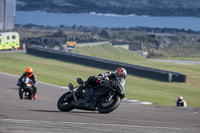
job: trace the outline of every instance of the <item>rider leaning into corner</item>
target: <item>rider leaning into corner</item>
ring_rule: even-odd
[[[36,94],[37,90],[36,84],[37,86],[37,76],[36,76],[34,72],[33,74],[33,68],[29,67],[27,68],[26,69],[26,73],[25,71],[19,79],[17,85],[19,85],[22,78],[25,76],[29,77],[33,82],[33,99],[36,100],[37,96]]]
[[[86,84],[84,84],[80,87],[78,89],[78,93],[82,93],[82,89],[83,91],[86,87],[90,86],[93,86],[101,84],[102,80],[106,81],[110,81],[112,82],[108,82],[113,86],[117,86],[117,84],[120,84],[123,89],[125,85],[125,79],[127,75],[127,71],[123,68],[122,67],[118,67],[115,71],[114,73],[110,72],[101,73],[98,75],[98,79],[96,76],[90,76],[85,83]]]

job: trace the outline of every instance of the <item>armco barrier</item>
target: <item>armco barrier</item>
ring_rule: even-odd
[[[112,71],[116,69],[118,67],[123,67],[127,70],[128,74],[132,74],[132,75],[144,77],[162,81],[177,82],[186,82],[186,75],[177,72],[169,71],[158,69],[147,67],[131,64],[119,62],[111,60],[94,57],[78,54],[60,51],[54,50],[36,46],[32,46],[27,48],[27,53],[30,54],[43,57],[56,59],[73,63],[85,65],[93,67],[99,67],[97,68],[107,69]]]

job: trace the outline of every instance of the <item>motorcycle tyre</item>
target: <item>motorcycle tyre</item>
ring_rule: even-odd
[[[105,113],[103,114],[109,113],[115,110],[120,104],[121,100],[120,96],[116,95],[113,96],[114,100],[114,103],[106,108],[104,108],[101,106],[102,102],[98,103],[97,107],[97,111],[100,113]]]
[[[74,109],[73,104],[72,106],[72,102],[70,102],[64,105],[62,103],[63,98],[67,95],[71,94],[72,93],[68,92],[64,94],[58,99],[57,106],[57,107],[60,111],[67,112],[68,112]]]
[[[19,92],[19,96],[21,100],[24,99],[24,93],[25,92],[21,91]]]
[[[19,97],[21,100],[24,99],[24,95],[26,95],[24,93],[26,92],[22,91],[21,90],[19,87]]]
[[[31,100],[33,99],[33,94],[31,92],[28,96],[28,99]]]
[[[32,100],[33,98],[33,92],[31,91],[29,91],[28,100]]]

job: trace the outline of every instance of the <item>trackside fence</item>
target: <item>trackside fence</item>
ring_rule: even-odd
[[[103,69],[107,69],[112,71],[114,70],[118,67],[123,67],[127,70],[128,74],[152,79],[161,81],[172,82],[186,82],[186,75],[181,73],[170,71],[159,69],[148,67],[141,66],[132,64],[115,61],[111,60],[94,57],[84,55],[61,51],[50,49],[42,47],[34,46],[32,46],[27,48],[27,53],[30,54],[43,57],[61,60],[64,61],[74,63],[88,66],[93,67],[95,67]]]

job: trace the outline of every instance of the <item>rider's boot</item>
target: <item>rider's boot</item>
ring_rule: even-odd
[[[33,96],[33,100],[36,100],[37,99],[37,95],[36,94]]]

